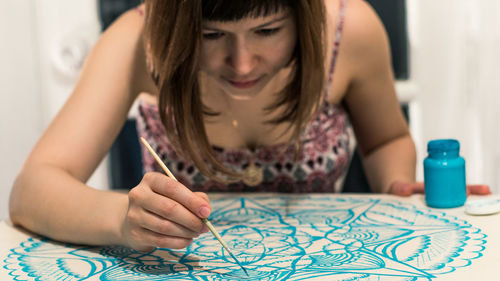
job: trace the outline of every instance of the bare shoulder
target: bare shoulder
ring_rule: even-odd
[[[120,50],[129,51],[133,48],[135,48],[142,39],[142,31],[144,23],[144,18],[142,12],[137,7],[124,13],[116,20],[104,31],[96,45],[96,48],[107,47],[113,48],[119,46],[122,48],[115,48],[114,52],[120,52]]]
[[[139,35],[142,31],[144,23],[144,4],[143,4],[125,12],[116,19],[103,34],[112,33],[112,34],[119,33],[127,33],[133,37],[133,35]]]
[[[331,60],[331,52],[327,51],[334,49],[334,43],[337,33],[336,29],[342,23],[342,32],[340,45],[333,77],[334,82],[330,96],[331,103],[339,103],[345,96],[354,81],[365,80],[365,76],[373,76],[367,72],[380,70],[381,67],[385,68],[390,59],[390,55],[387,37],[383,25],[370,4],[363,0],[325,0],[327,32],[327,48],[326,67],[328,67]]]
[[[150,84],[148,68],[147,68],[143,41],[144,15],[144,7],[141,5],[124,13],[105,30],[94,47],[89,57],[89,68],[93,69],[94,73],[99,72],[95,67],[99,67],[103,71],[108,71],[108,73],[122,73],[122,77],[116,77],[119,79],[126,79],[130,81],[130,92],[137,94],[142,91],[146,91]]]
[[[349,85],[343,99],[349,111],[352,124],[356,134],[360,150],[364,154],[369,153],[378,147],[397,137],[408,133],[408,129],[400,109],[394,86],[394,79],[392,71],[389,41],[384,27],[380,19],[374,10],[365,0],[346,0],[345,17],[340,53],[344,59],[344,65],[348,72],[348,79]]]
[[[371,26],[377,28],[381,23],[375,11],[367,1],[363,0],[326,0],[324,1],[327,14],[330,18],[328,20],[333,22],[337,22],[339,14],[340,9],[342,8],[344,13],[344,19],[346,27],[350,27],[355,29],[357,31],[362,31]],[[358,28],[363,27],[363,30]]]
[[[362,0],[346,0],[344,28],[342,38],[342,45],[343,51],[349,60],[353,64],[380,59],[387,60],[389,53],[389,48],[387,35],[384,27],[380,19],[370,4]]]
[[[144,23],[143,9],[142,11],[139,7],[129,10],[124,13],[113,22],[104,32],[101,36],[99,44],[107,43],[126,44],[136,44],[138,40],[140,40]],[[126,47],[127,45],[123,46]]]

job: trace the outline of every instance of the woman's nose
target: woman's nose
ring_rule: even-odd
[[[248,45],[240,40],[235,40],[238,42],[234,42],[230,48],[229,54],[227,58],[227,62],[232,69],[234,70],[236,74],[241,75],[245,75],[251,73],[255,66],[257,61],[257,57],[251,50]]]

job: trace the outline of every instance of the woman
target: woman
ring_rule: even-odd
[[[374,191],[410,194],[422,184],[414,184],[415,150],[395,94],[387,40],[382,25],[371,8],[361,0],[239,1],[230,0],[176,1],[146,0],[144,5],[121,16],[102,36],[88,57],[74,92],[34,148],[17,178],[10,199],[10,215],[14,223],[56,240],[97,245],[118,244],[141,250],[149,250],[155,247],[182,248],[190,244],[193,238],[207,231],[199,219],[209,217],[211,209],[207,195],[199,191],[243,191],[332,192],[338,188],[346,171],[354,140],[350,137],[351,123],[361,152],[369,181]],[[141,183],[127,194],[91,189],[85,183],[109,149],[125,120],[130,108],[141,92],[144,101],[140,104],[139,133],[148,139],[184,184],[176,182],[160,172],[148,154],[144,153],[144,164],[147,171]]]

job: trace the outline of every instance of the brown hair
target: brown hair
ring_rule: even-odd
[[[296,21],[298,39],[292,59],[293,75],[275,103],[265,109],[271,111],[281,106],[285,107],[284,114],[268,122],[276,124],[290,121],[293,132],[293,141],[298,141],[302,131],[322,101],[325,76],[324,69],[324,33],[325,21],[323,0],[166,0],[145,0],[146,8],[146,22],[144,32],[144,39],[159,91],[159,109],[161,120],[166,129],[167,135],[179,153],[188,156],[203,174],[215,179],[218,172],[235,177],[240,176],[217,160],[208,139],[204,125],[205,115],[218,115],[202,104],[198,80],[199,58],[202,39],[202,20],[234,21],[249,16],[257,16],[275,13],[284,8],[290,8]]]

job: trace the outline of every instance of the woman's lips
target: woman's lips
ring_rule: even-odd
[[[227,80],[232,86],[238,88],[242,89],[249,88],[255,85],[261,79],[259,78],[252,80],[241,81]]]

